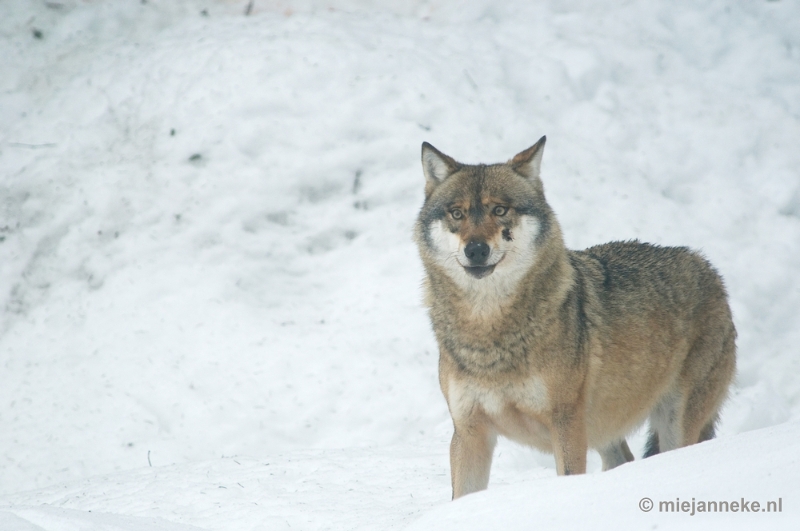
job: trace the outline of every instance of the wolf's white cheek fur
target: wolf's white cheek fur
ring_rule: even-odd
[[[532,265],[536,255],[536,246],[535,241],[540,232],[540,223],[538,218],[530,216],[522,216],[518,225],[511,230],[512,241],[502,241],[500,250],[506,255],[504,261],[508,270],[512,270],[521,269],[525,271]]]
[[[451,232],[447,228],[442,220],[437,220],[430,225],[429,232],[430,238],[441,262],[446,266],[459,266],[456,256],[460,252],[461,242],[459,236]]]

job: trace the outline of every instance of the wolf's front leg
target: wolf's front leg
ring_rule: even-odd
[[[477,491],[486,489],[488,485],[493,452],[497,438],[495,431],[490,427],[486,421],[481,420],[472,422],[454,423],[454,432],[450,448],[451,476],[452,481],[453,499]]]
[[[586,472],[586,461],[588,448],[585,417],[585,411],[582,404],[559,407],[553,417],[553,426],[551,431],[552,443],[556,461],[558,475],[582,474]]]

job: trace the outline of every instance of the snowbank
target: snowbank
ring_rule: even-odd
[[[800,520],[800,509],[795,505],[800,489],[796,479],[800,473],[800,443],[797,439],[798,422],[783,425],[697,445],[628,464],[604,473],[547,479],[493,489],[467,496],[433,510],[409,527],[407,531],[501,529],[510,531],[533,529],[657,529],[661,530],[710,529],[745,530],[760,528],[775,530],[794,530]]]

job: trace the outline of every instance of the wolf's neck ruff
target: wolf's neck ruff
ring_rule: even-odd
[[[428,268],[430,278],[426,283],[428,307],[435,328],[452,331],[444,336],[448,350],[463,369],[470,373],[513,372],[523,375],[529,371],[528,351],[537,349],[537,343],[548,341],[544,330],[557,317],[561,307],[571,291],[578,289],[574,281],[575,274],[561,239],[557,223],[551,219],[550,234],[527,270],[523,270],[521,275],[509,274],[499,266],[497,272],[484,279],[465,278],[461,281],[453,280],[450,270],[430,264]],[[521,307],[527,309],[523,315],[518,311]]]

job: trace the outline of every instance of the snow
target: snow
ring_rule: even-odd
[[[31,519],[41,511],[49,511],[55,507],[120,515],[175,520],[204,529],[388,529],[420,516],[421,508],[429,508],[442,499],[450,483],[446,467],[440,461],[441,451],[422,451],[412,446],[377,449],[295,451],[285,455],[273,455],[269,459],[229,458],[208,462],[148,468],[108,476],[94,477],[64,487],[58,486],[37,491],[35,501],[26,493],[9,496],[9,513]],[[46,505],[32,507],[32,502]]]
[[[796,30],[800,7],[792,2],[614,2],[608,1],[488,2],[356,0],[254,1],[224,0],[8,2],[0,6],[0,418],[0,529],[380,529],[522,526],[577,527],[577,518],[596,518],[600,527],[697,526],[786,528],[797,519],[797,436],[800,429],[800,155],[800,35]],[[599,457],[590,452],[590,474],[579,478],[556,478],[553,457],[501,441],[488,491],[449,503],[449,418],[436,378],[436,347],[421,300],[422,269],[410,233],[424,193],[419,151],[422,140],[464,162],[501,162],[544,135],[549,136],[542,169],[547,193],[571,248],[630,238],[701,249],[726,279],[739,337],[738,376],[716,440],[599,474]],[[782,514],[689,516],[641,513],[635,504],[643,497],[784,499]],[[642,435],[631,436],[633,452],[641,456]]]

